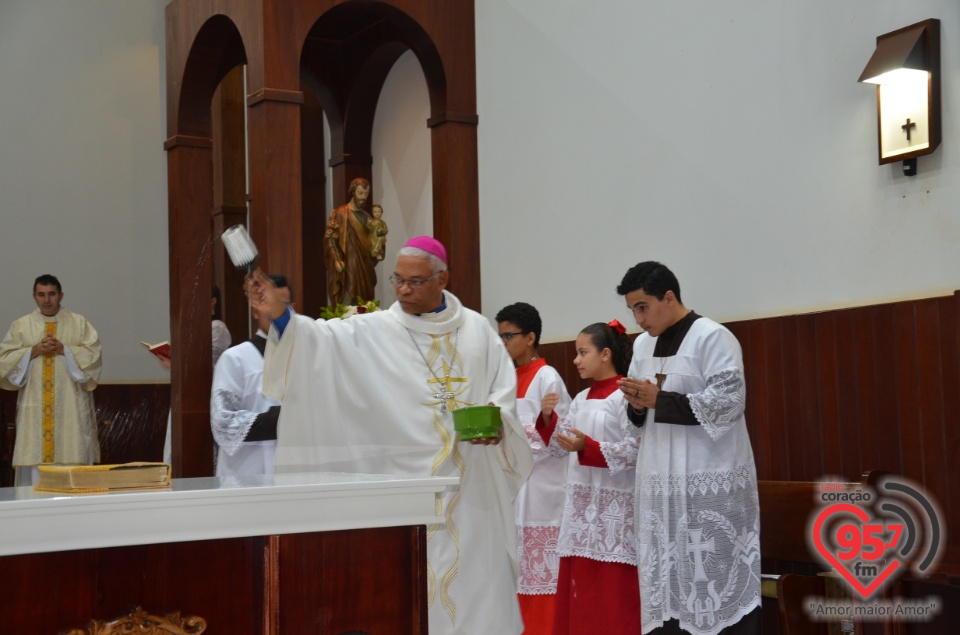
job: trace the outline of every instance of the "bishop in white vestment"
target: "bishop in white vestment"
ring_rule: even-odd
[[[444,522],[428,527],[428,605],[430,634],[516,635],[523,631],[517,601],[516,534],[512,504],[517,491],[532,469],[532,454],[515,412],[516,378],[513,365],[491,323],[444,290],[448,279],[445,248],[431,237],[417,237],[401,250],[391,279],[399,300],[387,310],[324,322],[297,315],[273,299],[266,279],[258,271],[259,295],[274,321],[269,333],[264,372],[264,394],[282,402],[276,458],[276,472],[325,471],[391,474],[401,476],[457,476],[461,481],[436,498],[437,512]],[[466,406],[492,404],[501,407],[503,434],[491,444],[461,442],[453,428],[452,411]]]

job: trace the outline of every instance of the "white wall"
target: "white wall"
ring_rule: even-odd
[[[425,78],[416,57],[408,51],[396,63],[385,82],[376,113],[371,141],[374,160],[372,202],[381,204],[384,209],[383,217],[389,228],[384,261],[376,267],[378,281],[376,296],[384,307],[389,306],[397,297],[387,279],[392,272],[397,253],[407,239],[415,236],[432,234],[432,186],[430,132],[425,123],[430,118],[429,99]],[[347,201],[343,192],[335,203],[340,206]]]
[[[99,331],[103,345],[103,381],[166,381],[169,376],[139,344],[139,340],[160,341],[169,337],[167,200],[166,189],[164,73],[164,2],[157,0],[0,0],[0,225],[0,330],[36,307],[31,297],[33,280],[42,273],[56,274],[63,285],[65,306],[86,316]]]
[[[481,233],[484,312],[489,316],[513,301],[530,301],[545,315],[545,340],[570,339],[588,322],[629,317],[614,289],[625,269],[643,259],[659,259],[678,272],[687,306],[724,321],[951,293],[960,286],[960,153],[960,6],[953,0],[906,3],[881,0],[653,3],[633,0],[476,0]],[[167,379],[136,341],[167,338],[168,309],[162,0],[0,0],[0,267],[0,328],[33,308],[29,284],[38,273],[55,272],[65,284],[66,304],[93,319],[104,338],[105,378],[116,382]],[[874,49],[876,36],[932,16],[942,20],[944,141],[936,154],[919,159],[919,176],[902,177],[899,165],[877,166],[874,88],[855,82]],[[387,262],[378,273],[388,276],[390,259],[404,239],[430,229],[429,113],[424,80],[413,55],[405,55],[388,78],[374,127],[374,200],[383,203],[390,228]]]
[[[631,317],[613,290],[628,267],[644,259],[661,260],[677,272],[687,306],[722,321],[950,293],[960,287],[960,147],[960,6],[953,0],[908,3],[886,0],[806,1],[586,2],[575,0],[479,0],[477,10],[480,189],[484,312],[490,314],[511,301],[529,300],[545,314],[545,339],[570,338],[588,322]],[[918,177],[902,177],[900,165],[878,166],[876,156],[875,88],[856,81],[875,48],[875,36],[932,17],[942,20],[944,142],[936,154],[920,158]]]

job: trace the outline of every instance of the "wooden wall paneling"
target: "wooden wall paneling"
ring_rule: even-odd
[[[929,491],[937,496],[945,492],[945,484],[942,478],[946,468],[946,449],[943,443],[944,437],[943,380],[942,374],[940,313],[936,300],[929,299],[916,302],[917,346],[917,360],[918,364],[916,404],[920,427],[919,432],[923,456],[922,482]]]
[[[919,482],[923,481],[923,450],[919,404],[917,399],[919,379],[918,374],[916,316],[914,302],[902,302],[894,305],[894,323],[895,329],[892,333],[894,391],[897,396],[897,411],[900,424],[901,468],[900,473]]]
[[[53,634],[71,628],[84,628],[91,619],[109,620],[126,613],[131,606],[140,605],[151,613],[160,615],[177,610],[184,614],[205,617],[213,633],[259,633],[261,624],[260,580],[257,568],[259,538],[236,539],[134,546],[0,557],[0,611],[3,633],[20,634],[34,633]]]
[[[785,480],[790,479],[790,454],[794,451],[788,441],[787,425],[771,425],[771,421],[785,422],[784,401],[784,387],[782,346],[783,342],[780,320],[766,319],[759,324],[763,345],[762,354],[763,364],[761,374],[764,380],[761,400],[765,405],[765,410],[762,415],[763,427],[769,448],[768,454],[770,462],[768,473],[772,479]],[[748,428],[751,414],[747,413]]]
[[[279,625],[280,593],[279,581],[280,575],[280,535],[271,535],[266,537],[263,543],[263,578],[264,582],[263,591],[263,624],[262,635],[280,635]]]
[[[780,428],[783,422],[779,413],[770,411],[766,391],[768,368],[764,353],[766,349],[765,333],[763,320],[737,322],[726,325],[741,346],[745,374],[747,403],[745,413],[748,431],[757,468],[758,479],[773,479],[772,473],[774,469],[772,453],[776,452],[770,439],[772,427]]]
[[[896,357],[894,340],[898,331],[896,327],[894,304],[875,306],[876,312],[873,326],[875,333],[875,349],[878,362],[878,379],[877,390],[872,396],[876,400],[880,462],[875,468],[902,474],[903,466],[901,434],[902,426],[898,404]]]
[[[101,447],[101,463],[107,464],[140,461],[160,461],[163,457],[163,450],[170,405],[170,384],[101,384],[93,393],[98,425],[98,434]]]
[[[178,610],[185,615],[198,615],[206,619],[211,631],[229,633],[258,633],[262,623],[262,537],[187,542],[98,549],[97,584],[99,597],[95,615],[100,619],[121,614],[132,605],[140,605],[159,615]]]
[[[426,605],[426,578],[416,579],[420,570],[414,563],[426,549],[426,527],[419,526],[286,535],[280,537],[280,633],[324,633],[337,634],[351,631],[427,635],[426,617],[419,608]],[[404,563],[384,568],[383,562]]]
[[[823,429],[821,423],[820,374],[817,362],[817,338],[815,315],[797,316],[799,383],[794,387],[801,404],[799,424],[805,432],[804,436],[805,442],[803,447],[805,472],[792,478],[800,480],[813,480],[825,473],[825,457]]]
[[[0,390],[0,487],[8,487],[13,485],[14,473],[12,466],[12,457],[16,432],[16,405],[17,393],[12,391]]]
[[[93,393],[101,452],[101,463],[121,463],[135,461],[161,461],[167,421],[170,408],[170,384],[100,384]],[[13,485],[12,453],[15,440],[16,401],[18,393],[13,391],[1,391],[0,396],[0,412],[4,413],[0,421],[0,448],[6,448],[0,451],[0,487],[8,487]]]
[[[747,393],[757,395],[747,412],[747,424],[754,452],[758,478],[763,479],[773,479],[774,464],[775,460],[771,455],[774,450],[771,443],[769,421],[771,417],[768,406],[766,386],[766,374],[764,330],[761,322],[747,325],[741,345],[747,385]],[[744,340],[748,345],[743,345]]]
[[[859,434],[860,471],[875,469],[884,469],[880,453],[881,444],[878,407],[876,397],[878,391],[885,384],[881,379],[886,373],[882,360],[878,355],[878,340],[875,327],[878,311],[874,306],[851,311],[853,319],[853,337],[856,352],[855,367],[856,377],[855,394],[850,400],[857,414]]]
[[[951,545],[960,545],[960,491],[956,485],[960,483],[960,402],[960,317],[960,292],[952,296],[945,298],[939,303],[941,329],[941,338],[943,405],[943,435],[942,440],[946,455],[944,481],[948,486],[946,492],[941,494],[942,498],[938,501],[941,509],[947,512],[948,520],[948,527],[952,528],[948,540]]]
[[[957,607],[960,607],[960,588],[955,581],[950,585],[928,581],[906,579],[901,581],[898,586],[904,597],[917,598],[939,597],[940,614],[932,620],[923,622],[902,622],[898,625],[900,630],[892,631],[898,635],[955,635],[957,631]]]
[[[555,368],[560,375],[571,397],[575,397],[582,390],[589,387],[590,381],[581,379],[572,361],[575,356],[575,341],[540,344],[537,355],[547,360],[549,364]]]
[[[84,626],[92,614],[97,601],[97,591],[90,575],[96,564],[96,553],[82,551],[35,554],[28,557],[14,556],[0,557],[0,632],[14,634],[53,634],[69,628]]]
[[[563,380],[568,392],[571,388],[563,371],[563,370],[560,350],[561,351],[563,343],[541,343],[537,349],[538,356],[546,360],[547,363],[557,370]]]
[[[859,356],[861,352],[857,346],[855,318],[856,310],[843,310],[835,313],[836,336],[837,388],[837,403],[840,458],[840,473],[852,479],[863,473],[860,425],[861,419],[857,406],[859,375],[860,371]]]
[[[840,429],[841,423],[839,411],[838,372],[836,354],[836,319],[833,313],[814,314],[816,363],[818,378],[817,388],[820,405],[820,415],[819,422],[822,432],[822,449],[824,460],[824,473],[844,477],[848,480],[852,480],[852,475],[843,475],[840,441]]]
[[[787,462],[788,466],[788,480],[797,480],[805,477],[811,470],[807,467],[812,454],[818,452],[819,438],[819,430],[804,426],[802,421],[803,399],[796,387],[800,386],[801,371],[799,360],[798,322],[795,317],[782,320],[780,335],[782,339],[781,352],[782,356],[783,390],[783,412],[781,425],[785,428],[786,443],[788,450]],[[816,456],[812,456],[817,466]],[[769,425],[778,425],[775,421]],[[748,393],[748,404],[751,397]]]

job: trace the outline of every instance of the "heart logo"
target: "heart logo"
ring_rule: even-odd
[[[898,559],[891,560],[883,570],[879,572],[870,584],[865,586],[840,560],[841,554],[844,559],[850,560],[860,553],[862,536],[866,533],[869,539],[874,532],[869,530],[878,526],[867,526],[868,531],[863,532],[864,526],[870,519],[869,515],[857,506],[849,504],[836,504],[824,509],[816,519],[813,529],[813,538],[816,549],[820,554],[864,599],[868,599],[884,581],[900,567],[901,563]],[[860,526],[846,525],[840,530],[847,529],[857,536],[857,540],[849,541],[849,550],[845,552],[840,547],[834,548],[823,543],[823,527],[830,515],[848,513],[857,517],[860,521]],[[888,549],[896,548],[896,540],[886,545],[880,539],[875,537],[867,541],[869,546],[873,547],[873,551],[869,554],[869,559],[878,560],[883,550],[878,551],[879,546]],[[871,570],[876,571],[876,566],[870,566]]]

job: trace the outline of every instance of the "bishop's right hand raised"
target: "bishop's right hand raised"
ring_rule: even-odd
[[[285,313],[287,306],[286,302],[278,297],[277,290],[275,283],[258,267],[253,273],[245,278],[244,290],[252,306],[258,310],[267,314],[274,320],[280,317]]]

